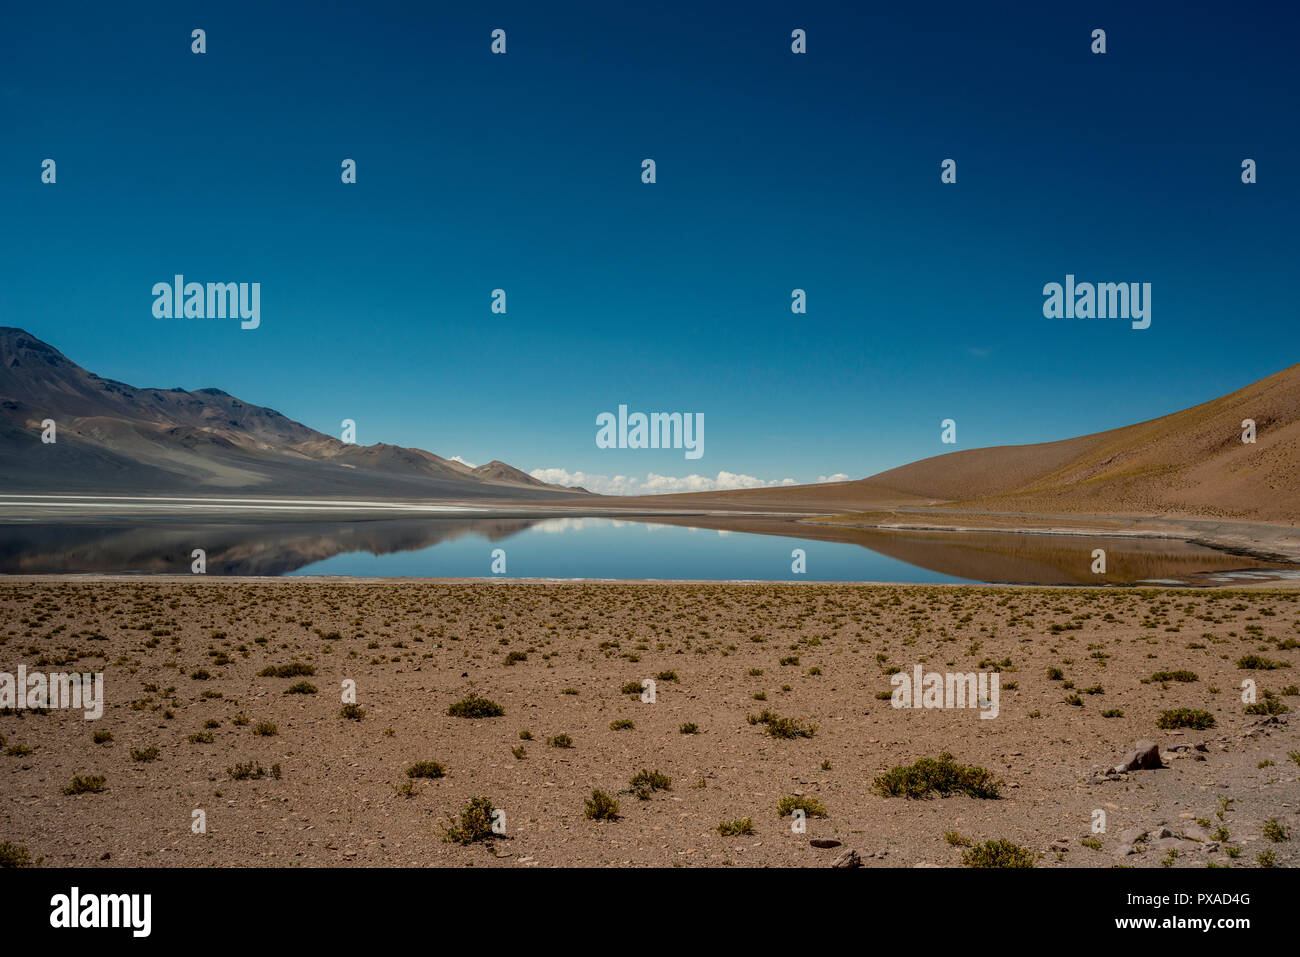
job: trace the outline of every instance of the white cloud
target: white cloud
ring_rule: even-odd
[[[848,481],[851,477],[844,473],[836,473],[830,476],[820,475],[818,478],[818,483],[832,483]]]
[[[450,457],[449,461],[455,461],[472,469],[478,467],[457,454]]]
[[[793,478],[767,480],[744,474],[721,471],[714,477],[693,474],[686,476],[666,476],[651,472],[643,480],[632,476],[596,474],[580,471],[572,472],[559,468],[533,469],[531,476],[545,482],[569,486],[580,486],[599,494],[622,495],[663,494],[679,492],[696,492],[798,485]]]

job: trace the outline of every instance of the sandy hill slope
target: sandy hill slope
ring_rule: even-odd
[[[357,446],[318,432],[271,409],[249,404],[219,389],[141,389],[89,373],[51,346],[20,329],[0,326],[0,483],[7,492],[101,491],[135,492],[255,490],[259,493],[330,496],[359,495],[430,499],[490,498],[495,500],[569,498],[573,492],[536,481],[501,462],[477,471],[426,451],[383,444]],[[41,421],[52,418],[57,424],[57,443],[41,443]]]
[[[724,508],[840,512],[909,507],[1067,515],[1151,515],[1296,525],[1300,520],[1300,365],[1296,365],[1220,398],[1152,420],[1104,432],[1047,443],[957,451],[919,461],[857,481],[791,487],[618,499],[619,505],[649,508]],[[1242,421],[1255,421],[1258,439],[1252,444],[1242,443]]]
[[[928,459],[872,476],[870,483],[911,496],[981,508],[1066,514],[1093,513],[1165,514],[1293,523],[1300,518],[1300,368],[1299,364],[1223,397],[1169,415],[1110,431],[1044,444],[961,451]],[[1256,423],[1256,443],[1242,442],[1242,422],[1250,418]]]

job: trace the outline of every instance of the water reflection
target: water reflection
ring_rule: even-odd
[[[488,577],[492,547],[506,548],[508,577],[886,581],[970,581],[1057,584],[1132,583],[1142,581],[1209,583],[1224,572],[1285,567],[1182,542],[1097,536],[1029,535],[1000,532],[891,531],[812,525],[788,519],[699,517],[634,520],[574,515],[542,518],[516,515],[355,520],[197,521],[156,515],[81,523],[40,522],[0,524],[0,572],[11,574],[124,573],[189,574],[193,549],[205,550],[208,574],[242,576],[309,574],[373,576]],[[807,551],[807,575],[791,574],[791,552],[797,547]],[[1107,574],[1091,573],[1091,552],[1099,546],[1107,550]]]

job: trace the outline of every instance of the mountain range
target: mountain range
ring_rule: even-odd
[[[511,501],[565,500],[588,491],[546,484],[499,460],[474,468],[420,449],[383,444],[360,446],[321,433],[268,408],[247,403],[219,389],[139,388],[89,373],[53,347],[21,329],[0,326],[0,485],[9,493],[100,492],[166,493],[171,492],[248,492],[336,497],[361,495],[394,498]],[[42,443],[43,421],[55,422],[55,442]]]

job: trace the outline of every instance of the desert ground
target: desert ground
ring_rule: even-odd
[[[971,844],[1007,839],[1030,853],[1038,867],[1294,867],[1300,860],[1300,734],[1294,724],[1300,652],[1300,589],[1268,586],[1229,590],[807,584],[98,578],[0,581],[0,670],[104,672],[105,714],[90,722],[79,712],[6,710],[0,723],[0,845],[43,866],[342,866],[830,866],[852,849],[865,867],[961,866]],[[890,672],[1000,670],[1000,712],[892,708]],[[873,783],[891,768],[950,752],[956,764],[987,769],[996,796],[885,796]],[[480,796],[505,813],[504,835],[458,844],[448,822]],[[1107,774],[1141,738],[1158,742],[1165,768]],[[1163,711],[1206,711],[1212,728],[1158,728]],[[499,717],[452,717],[452,705],[475,696],[500,705]],[[593,789],[618,802],[617,819],[588,817]],[[806,834],[777,809],[784,798],[807,801]],[[1240,685],[1248,677],[1260,689],[1255,713],[1246,713]],[[357,708],[344,711],[341,688],[354,680]],[[655,701],[641,701],[642,679],[655,680]],[[644,770],[653,784],[634,794],[632,778]]]

